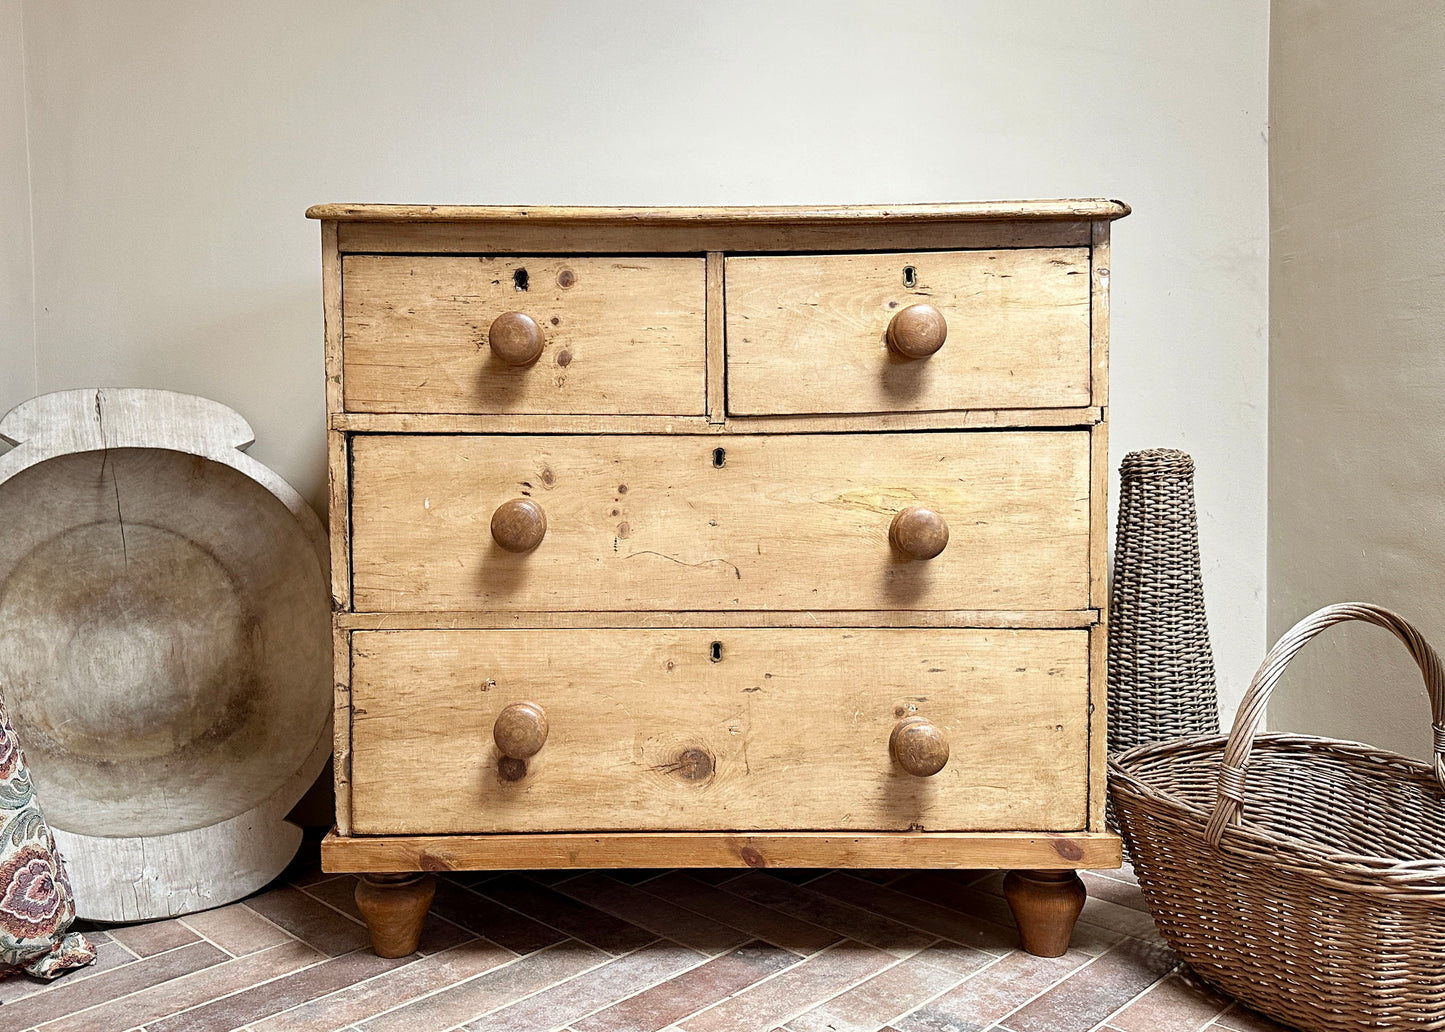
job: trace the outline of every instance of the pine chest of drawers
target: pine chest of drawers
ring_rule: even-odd
[[[695,866],[1012,868],[1007,890],[1027,949],[1061,953],[1084,896],[1075,868],[1118,865],[1119,840],[1103,828],[1108,226],[1129,209],[1109,200],[868,208],[643,209],[321,206],[308,213],[322,224],[335,621],[337,826],[322,847],[327,870],[365,873],[357,895],[381,954],[412,951],[437,870]]]

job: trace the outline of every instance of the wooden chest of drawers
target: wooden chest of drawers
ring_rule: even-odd
[[[327,870],[365,873],[357,896],[381,954],[412,951],[437,870],[696,866],[1013,868],[1007,889],[1028,950],[1062,953],[1084,894],[1074,869],[1118,864],[1119,840],[1103,828],[1108,225],[1128,208],[1092,200],[832,209],[563,209],[324,205],[307,213],[322,223],[335,618],[337,827],[322,847]]]

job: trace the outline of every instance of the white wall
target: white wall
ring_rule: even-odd
[[[20,0],[0,0],[0,414],[35,392],[35,349],[30,204],[27,145],[22,8]]]
[[[320,506],[325,503],[318,228],[301,215],[315,201],[628,204],[878,202],[1102,195],[1125,199],[1137,210],[1114,229],[1113,463],[1134,447],[1181,446],[1197,458],[1206,584],[1221,676],[1231,699],[1262,651],[1264,619],[1266,371],[1266,6],[1252,0],[1187,5],[1131,0],[1066,5],[1048,0],[907,3],[683,2],[412,3],[176,0],[103,5],[79,0],[25,2],[35,215],[39,389],[99,384],[160,386],[208,395],[239,408],[258,430],[254,452]]]
[[[1440,258],[1445,229],[1445,26],[1438,0],[1335,4],[1314,0],[1274,0],[1272,71],[1272,282],[1269,623],[1272,638],[1323,603],[1359,599],[1389,605],[1416,622],[1438,648],[1445,648],[1445,418],[1445,271]],[[1297,658],[1269,713],[1272,727],[1360,740],[1423,757],[1430,755],[1429,710],[1419,678],[1403,649],[1382,630],[1338,630]]]

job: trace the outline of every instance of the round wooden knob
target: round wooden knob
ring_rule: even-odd
[[[506,706],[499,714],[494,724],[493,735],[497,748],[504,756],[517,760],[526,760],[540,751],[548,736],[549,726],[548,720],[542,706],[532,702],[518,702]]]
[[[895,727],[890,737],[890,751],[893,759],[909,773],[921,777],[931,776],[943,769],[949,759],[949,745],[946,737],[941,730],[922,716],[913,716],[900,721]]]
[[[537,502],[529,498],[517,498],[505,502],[494,511],[490,525],[492,535],[497,544],[507,551],[519,553],[533,549],[543,540],[547,527],[545,512]]]
[[[928,560],[934,558],[943,551],[949,540],[948,525],[942,516],[933,510],[920,506],[909,506],[898,513],[892,521],[889,534],[891,545],[915,560]]]
[[[543,331],[537,322],[525,313],[517,312],[507,312],[497,317],[492,323],[488,333],[488,341],[493,354],[510,365],[523,366],[534,362],[542,353],[545,341]]]
[[[886,335],[888,346],[896,353],[908,359],[922,359],[934,354],[943,346],[947,333],[947,324],[942,314],[930,304],[915,304],[904,308],[895,314],[889,324]]]

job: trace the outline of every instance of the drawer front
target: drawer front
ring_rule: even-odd
[[[1050,408],[1091,406],[1089,251],[1085,247],[1010,250],[815,256],[729,257],[725,264],[728,412],[737,415],[806,414],[1000,408]],[[894,316],[919,302],[934,306],[943,316],[947,327],[942,347],[927,358],[905,359],[888,347],[887,333]]]
[[[1075,830],[1084,827],[1087,803],[1088,682],[1087,631],[774,628],[707,630],[444,630],[355,632],[352,637],[352,826],[360,835],[521,831],[806,829]],[[890,758],[889,736],[900,719],[916,715],[929,719],[949,739],[949,762],[931,778],[909,775]],[[550,727],[544,745],[524,766],[501,763],[492,730],[502,708],[522,700],[540,705]]]
[[[361,412],[454,413],[699,414],[705,412],[705,272],[702,258],[612,258],[401,256],[352,255],[342,260],[343,348],[343,391],[346,410]],[[508,312],[523,312],[540,328],[544,343],[540,357],[529,365],[513,366],[492,353],[488,336],[494,320]]]
[[[358,611],[567,610],[1072,610],[1088,608],[1089,440],[1087,430],[806,435],[650,436],[355,436],[352,455],[353,606]],[[950,526],[947,547],[931,561],[912,560],[893,549],[888,535],[894,515],[915,504],[934,509]],[[488,527],[498,505],[527,496],[545,511],[545,538],[521,555],[498,548]]]

